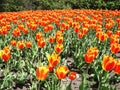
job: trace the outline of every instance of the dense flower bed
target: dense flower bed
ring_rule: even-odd
[[[60,84],[60,80],[65,78],[67,75],[73,81],[76,77],[77,73],[83,75],[82,85],[80,85],[80,89],[82,87],[83,90],[88,90],[86,89],[91,87],[89,82],[87,82],[86,75],[90,75],[92,80],[97,82],[97,87],[99,90],[103,90],[103,88],[111,89],[115,90],[115,87],[111,87],[111,84],[115,84],[119,82],[120,66],[120,61],[115,55],[120,52],[120,46],[119,42],[120,36],[120,11],[116,10],[115,11],[109,10],[50,10],[38,10],[36,11],[32,11],[10,12],[6,12],[0,13],[0,89],[15,89],[18,85],[24,86],[28,84],[27,88],[32,90],[37,88],[40,90],[44,87],[48,90],[58,90]],[[79,72],[72,71],[67,65],[66,60],[69,57],[73,58],[74,62],[73,68],[79,69]],[[112,71],[115,75],[110,76]]]

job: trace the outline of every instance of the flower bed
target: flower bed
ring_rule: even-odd
[[[119,79],[120,69],[120,63],[119,59],[120,46],[119,42],[120,36],[120,11],[118,10],[59,10],[37,10],[35,11],[8,12],[0,13],[0,72],[0,89],[32,89],[30,90],[36,89],[40,90],[44,89],[49,90],[70,90],[72,82],[77,79],[77,75],[81,75],[80,76],[81,81],[79,87],[80,90],[89,90],[90,88],[102,90],[108,89],[113,90],[117,90],[116,85],[118,85],[120,81]],[[60,82],[66,78],[69,78],[70,84],[66,86]]]

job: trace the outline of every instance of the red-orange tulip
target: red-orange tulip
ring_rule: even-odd
[[[40,48],[43,48],[46,44],[45,39],[44,38],[40,38],[42,39],[37,42],[39,43],[37,43]]]
[[[114,53],[114,54],[119,52],[120,50],[120,44],[116,43],[112,44],[111,45],[111,52]]]
[[[98,51],[97,47],[90,47],[87,51],[85,55],[84,56],[85,61],[86,63],[90,63],[93,62],[93,61],[98,54],[99,51]]]
[[[50,43],[54,43],[55,39],[55,37],[54,36],[50,36],[49,39],[49,40]]]
[[[32,42],[28,41],[26,43],[26,47],[29,48],[32,46]]]
[[[36,35],[36,40],[39,41],[42,37],[43,39],[43,34],[40,32],[39,31]]]
[[[74,72],[70,72],[69,75],[69,79],[72,80],[76,79],[76,74],[78,73]]]
[[[116,67],[115,65],[114,71],[116,74],[120,74],[120,60],[117,60]]]
[[[110,71],[114,69],[116,65],[116,61],[113,57],[109,56],[105,56],[103,57],[102,66],[103,70],[108,71]]]
[[[11,44],[12,46],[16,46],[16,40],[11,40]]]
[[[18,37],[16,36],[20,36],[20,32],[19,28],[16,28],[14,29],[12,34],[14,35],[12,36]]]

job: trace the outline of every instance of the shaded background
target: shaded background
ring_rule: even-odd
[[[44,10],[45,8],[45,10],[60,9],[112,9],[112,10],[116,9],[120,9],[120,0],[0,0],[0,11],[14,11],[29,10],[35,10],[40,9]]]

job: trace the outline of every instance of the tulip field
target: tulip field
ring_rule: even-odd
[[[79,85],[79,90],[91,90],[90,87],[93,90],[119,90],[116,85],[120,84],[120,24],[120,10],[89,10],[85,9],[81,10],[74,9],[76,10],[38,10],[34,11],[30,10],[31,11],[7,12],[0,12],[0,90],[71,90],[71,83],[67,86],[60,84],[61,80],[67,77],[69,78],[71,82],[76,79],[77,74],[81,75],[81,85]],[[71,66],[68,65],[67,58],[73,58],[73,65]],[[77,71],[73,70],[77,68]]]

